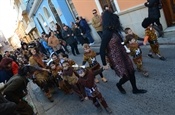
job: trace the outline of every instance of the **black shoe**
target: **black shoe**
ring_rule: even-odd
[[[165,61],[166,60],[162,55],[159,59],[163,61]]]
[[[152,54],[148,54],[148,55],[150,58],[154,58]]]
[[[135,90],[133,90],[133,94],[142,94],[147,92],[147,90],[139,89]]]
[[[83,96],[79,96],[81,102],[84,101],[84,97]]]
[[[50,102],[54,102],[54,99],[51,97],[48,98]]]
[[[106,107],[105,109],[110,115],[112,112],[112,110],[108,107]]]
[[[126,94],[126,92],[122,86],[121,85],[120,86],[118,82],[116,85],[119,90],[122,94]]]

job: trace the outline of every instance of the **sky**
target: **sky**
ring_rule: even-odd
[[[17,13],[15,9],[13,9],[12,3],[11,5],[10,0],[0,0],[0,29],[3,33],[6,38],[7,39],[13,35],[16,25],[17,15]]]

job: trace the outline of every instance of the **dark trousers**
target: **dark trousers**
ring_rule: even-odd
[[[122,77],[119,81],[119,85],[121,85],[125,83],[129,80],[132,86],[133,90],[138,90],[137,86],[136,85],[136,81],[134,73],[132,75],[131,74],[129,79],[126,78],[128,77]]]
[[[102,39],[103,32],[101,31],[97,31],[97,32],[101,39]]]
[[[94,97],[90,97],[90,98],[93,102],[93,103],[96,107],[100,107],[100,103],[104,108],[108,107],[108,106],[104,98],[103,98],[101,93],[99,91],[98,95],[97,95]]]
[[[72,52],[73,55],[80,54],[79,53],[78,47],[76,42],[75,42],[71,44],[70,45]],[[76,50],[76,54],[75,53]]]

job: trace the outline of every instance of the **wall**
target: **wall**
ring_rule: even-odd
[[[126,9],[134,7],[142,4],[142,5],[148,0],[116,0],[118,3],[118,5],[120,9],[120,11],[126,10]]]
[[[148,16],[148,11],[147,7],[143,6],[145,5],[141,5],[121,12],[119,13],[118,14],[120,18],[120,20],[124,28],[129,27],[137,34],[138,34],[138,35],[143,37],[144,35],[144,29],[141,25],[142,22],[144,18]],[[168,27],[167,26],[163,11],[161,9],[161,17],[160,22],[161,22],[164,29]]]
[[[73,3],[76,9],[78,14],[80,15],[78,16],[81,16],[85,18],[86,18],[87,21],[90,21],[91,20],[93,16],[92,11],[94,9],[98,9],[96,3],[95,5],[95,0],[72,0]]]

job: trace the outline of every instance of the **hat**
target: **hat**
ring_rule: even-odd
[[[145,18],[142,23],[142,27],[145,28],[146,28],[153,22],[152,19],[148,18]]]

